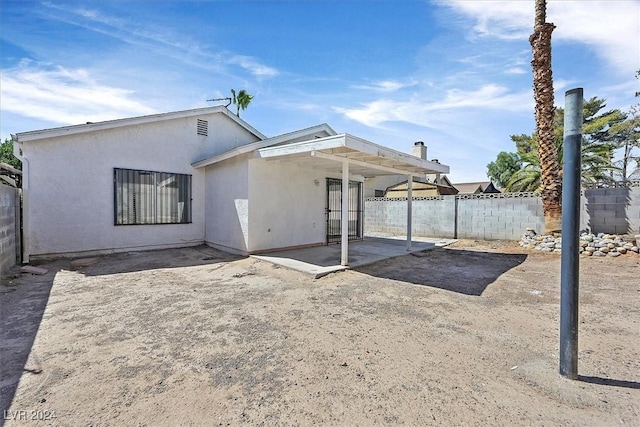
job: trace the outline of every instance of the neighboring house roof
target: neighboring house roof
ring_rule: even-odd
[[[453,185],[459,192],[459,194],[470,194],[493,193],[501,193],[490,181],[485,181],[483,182],[454,183]]]
[[[429,182],[426,179],[415,177],[413,178],[412,193],[413,197],[447,195],[454,195],[458,193],[458,190],[453,187]],[[385,197],[407,197],[408,191],[408,179],[402,182],[388,187],[385,192]]]
[[[502,193],[502,191],[496,187],[495,187],[493,183],[492,182],[484,189],[484,193]]]
[[[328,124],[321,124],[315,126],[283,134],[232,149],[222,153],[195,162],[192,166],[196,168],[204,167],[209,165],[266,147],[277,146],[312,139],[317,139],[328,136],[333,136],[337,134]]]
[[[193,167],[203,167],[252,151],[257,158],[294,162],[301,167],[315,168],[339,173],[342,169],[342,163],[348,160],[350,173],[361,175],[366,177],[380,175],[442,173],[449,173],[449,166],[421,159],[417,157],[375,144],[360,138],[347,134],[339,134],[320,138],[315,138],[298,142],[287,142],[293,139],[278,139],[279,143],[262,148],[259,146],[269,141],[261,141],[243,146],[214,157],[194,163]],[[302,131],[308,131],[313,127]]]
[[[450,187],[454,187],[446,175],[441,175],[440,177],[436,177],[433,182],[437,184]]]
[[[61,136],[78,134],[100,130],[157,122],[174,119],[220,113],[225,115],[252,134],[262,140],[267,138],[261,133],[246,122],[231,112],[225,106],[210,107],[187,110],[143,116],[113,120],[69,126],[25,132],[15,134],[15,139],[21,142],[30,141]]]

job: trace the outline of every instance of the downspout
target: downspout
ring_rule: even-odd
[[[29,252],[30,248],[29,241],[30,219],[29,201],[30,197],[29,184],[29,163],[27,158],[23,155],[22,144],[18,139],[17,135],[11,134],[13,146],[14,156],[20,160],[22,164],[22,228],[22,264],[29,264]]]

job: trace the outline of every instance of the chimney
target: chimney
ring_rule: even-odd
[[[418,141],[414,143],[414,146],[412,150],[412,155],[421,159],[426,160],[427,158],[427,148],[422,141]]]

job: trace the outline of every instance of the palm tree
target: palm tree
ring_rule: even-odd
[[[239,91],[237,95],[235,90],[231,88],[232,98],[232,103],[237,107],[236,115],[240,118],[240,109],[244,110],[247,108],[254,96],[249,95],[244,89]]]
[[[535,115],[538,138],[538,150],[540,162],[541,180],[541,196],[543,203],[543,210],[545,221],[545,234],[561,231],[561,207],[562,191],[555,143],[554,126],[554,94],[551,63],[551,35],[556,25],[546,22],[546,0],[535,0],[535,14],[534,31],[529,40],[532,47],[533,58],[532,60],[535,107]]]
[[[581,149],[581,183],[583,187],[588,187],[595,184],[602,185],[609,184],[611,180],[610,176],[611,172],[619,170],[612,164],[613,150],[613,146],[610,144],[594,143],[583,137]],[[521,155],[520,159],[524,166],[519,170],[513,173],[505,187],[506,192],[541,192],[542,189],[540,161],[536,151],[532,150]],[[560,164],[562,164],[563,156],[563,139],[556,139],[555,148],[557,157]]]
[[[541,183],[540,179],[541,175],[540,170],[540,163],[538,157],[534,151],[526,153],[521,157],[521,161],[524,163],[524,167],[514,173],[506,184],[505,190],[508,192],[535,192],[540,190]]]

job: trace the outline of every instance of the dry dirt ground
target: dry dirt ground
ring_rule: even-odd
[[[45,276],[27,275],[6,278],[0,288],[2,331],[2,405],[6,425],[115,426],[212,425],[565,425],[588,426],[640,425],[640,256],[581,259],[579,381],[566,380],[558,375],[558,339],[560,255],[528,252],[509,242],[462,241],[450,247],[381,262],[359,270],[333,274],[317,280],[250,258],[236,258],[205,247],[106,256],[90,267],[72,269],[68,259],[39,265],[50,270]]]

